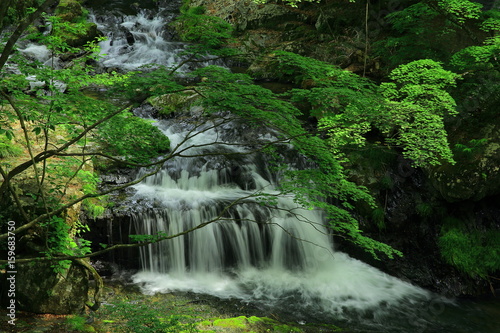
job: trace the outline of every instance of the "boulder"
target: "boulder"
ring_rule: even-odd
[[[67,314],[73,314],[82,311],[88,298],[88,274],[86,269],[77,264],[71,264],[69,268],[56,272],[53,267],[53,263],[32,263],[17,264],[16,285],[16,300],[20,310],[36,313]]]
[[[75,0],[61,0],[55,12],[56,16],[60,18],[62,22],[67,22],[69,26],[63,26],[58,32],[61,36],[68,44],[69,46],[76,47],[80,47],[93,40],[100,35],[96,23],[87,22],[86,17],[87,13],[81,5],[79,1]]]

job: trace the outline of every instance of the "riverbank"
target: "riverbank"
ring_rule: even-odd
[[[102,297],[102,306],[97,312],[89,312],[79,315],[67,315],[35,314],[24,312],[17,313],[16,326],[9,325],[5,319],[0,324],[0,332],[60,333],[93,332],[103,333],[110,332],[249,332],[257,333],[262,332],[347,332],[332,325],[293,322],[292,318],[283,317],[278,314],[260,309],[246,302],[234,299],[221,299],[213,296],[182,292],[162,293],[151,295],[142,294],[138,286],[127,282],[122,278],[106,278]],[[4,309],[0,313],[3,318],[7,318]]]

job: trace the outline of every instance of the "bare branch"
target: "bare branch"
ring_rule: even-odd
[[[227,213],[229,209],[249,198],[254,197],[255,193],[250,195],[236,199],[228,205],[214,218],[184,231],[173,235],[169,235],[152,240],[139,243],[127,244],[116,244],[105,249],[84,255],[65,256],[55,257],[40,257],[16,259],[16,263],[19,263],[35,261],[52,261],[71,260],[87,258],[101,255],[110,251],[118,249],[140,247],[166,240],[179,237],[187,234],[199,229],[203,228],[208,225],[217,221],[224,220],[223,216]],[[14,233],[18,233],[25,225],[15,230]],[[0,260],[0,264],[8,263],[6,260]],[[8,234],[0,235],[0,239],[4,238]],[[140,178],[141,180],[150,175],[150,174]]]

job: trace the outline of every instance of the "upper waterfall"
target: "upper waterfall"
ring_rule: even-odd
[[[106,39],[100,43],[101,53],[102,58],[100,62],[101,66],[112,69],[133,70],[153,65],[170,66],[177,64],[183,58],[178,54],[184,50],[184,44],[172,40],[173,32],[168,26],[178,13],[180,1],[168,1],[141,3],[141,9],[135,1],[122,1],[91,4],[90,20],[97,24],[98,28],[104,35]]]

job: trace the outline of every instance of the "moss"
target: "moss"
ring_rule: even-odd
[[[301,328],[288,324],[285,324],[269,318],[267,317],[259,317],[253,316],[249,317],[243,316],[227,318],[215,318],[211,320],[206,320],[198,323],[198,328],[205,332],[207,328],[213,328],[217,331],[222,330],[224,331],[229,330],[232,332],[304,332]]]
[[[273,331],[276,332],[284,332],[282,333],[289,332],[302,332],[302,330],[296,327],[294,327],[287,325],[274,325],[273,327]]]
[[[61,0],[56,10],[56,15],[60,17],[63,21],[70,22],[74,22],[74,23],[78,22],[84,13],[84,9],[77,0]]]
[[[213,325],[216,326],[228,328],[246,328],[248,322],[247,317],[243,316],[238,317],[222,319],[218,319],[213,322]]]
[[[85,317],[76,315],[71,315],[73,316],[68,316],[66,319],[66,323],[69,329],[74,331],[83,332],[96,332],[95,328],[87,324],[86,323],[87,319]]]
[[[379,207],[376,207],[372,212],[372,219],[379,229],[382,230],[386,228],[385,221],[385,212],[383,208]]]
[[[420,203],[418,203],[415,207],[415,209],[418,215],[422,217],[429,217],[433,216],[433,207],[430,203],[422,202]]]

